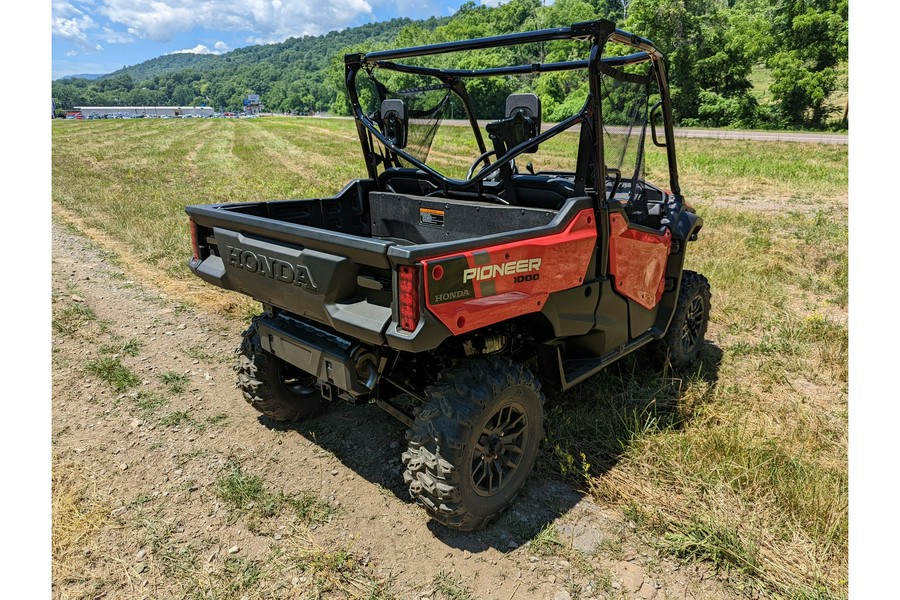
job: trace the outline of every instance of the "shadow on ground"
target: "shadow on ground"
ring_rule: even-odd
[[[701,352],[700,359],[689,372],[677,373],[653,369],[649,353],[636,353],[612,365],[597,375],[566,392],[545,389],[547,397],[544,441],[534,472],[511,507],[484,530],[472,533],[457,532],[430,520],[429,527],[436,537],[451,547],[477,553],[492,547],[507,552],[530,541],[545,527],[573,508],[582,498],[591,478],[601,477],[616,465],[636,435],[651,435],[683,427],[697,407],[694,396],[691,406],[685,406],[685,394],[694,384],[710,391],[715,387],[723,354],[717,345],[707,342]],[[405,504],[413,502],[403,481],[401,454],[405,448],[405,426],[373,405],[352,406],[337,402],[318,416],[298,424],[283,424],[260,416],[260,422],[271,430],[293,430],[331,453],[345,465],[369,481],[392,493]]]

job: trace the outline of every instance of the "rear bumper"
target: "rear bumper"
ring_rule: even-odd
[[[263,349],[319,379],[320,384],[327,384],[356,397],[369,393],[376,384],[378,365],[374,355],[359,347],[355,348],[352,342],[298,320],[280,315],[276,317],[265,316],[258,321],[258,329]]]

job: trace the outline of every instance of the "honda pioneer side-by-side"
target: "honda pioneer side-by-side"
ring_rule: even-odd
[[[682,269],[688,242],[696,239],[703,222],[683,199],[679,188],[669,91],[663,57],[650,41],[620,30],[605,19],[551,29],[345,56],[346,87],[365,161],[366,177],[349,182],[335,197],[189,206],[193,253],[189,268],[206,282],[255,297],[264,309],[244,332],[235,369],[244,398],[260,412],[276,420],[292,421],[309,416],[330,400],[377,404],[408,427],[402,459],[409,491],[435,520],[457,530],[471,530],[485,525],[511,503],[532,470],[543,434],[543,384],[566,390],[640,347],[653,343],[676,368],[692,362],[702,345],[710,307],[710,288],[704,276]],[[662,179],[660,187],[645,180],[646,164]]]

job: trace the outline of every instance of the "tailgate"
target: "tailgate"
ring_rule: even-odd
[[[203,240],[201,257],[190,261],[190,267],[195,274],[214,285],[243,293],[259,301],[327,325],[344,334],[376,344],[385,343],[384,331],[391,320],[391,272],[386,253],[391,243],[320,230],[300,225],[280,223],[274,228],[272,222],[256,224],[254,220],[269,221],[246,215],[229,215],[224,219],[209,219],[209,215],[193,213],[198,207],[190,207]],[[212,222],[231,221],[236,216],[243,222],[240,229],[231,224],[219,226]]]

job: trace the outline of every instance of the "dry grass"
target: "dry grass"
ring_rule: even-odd
[[[52,470],[52,576],[54,582],[86,581],[91,578],[90,564],[85,558],[87,552],[96,546],[96,535],[107,525],[110,515],[111,499],[99,492],[96,486],[96,481],[83,465],[76,461],[54,454]]]

